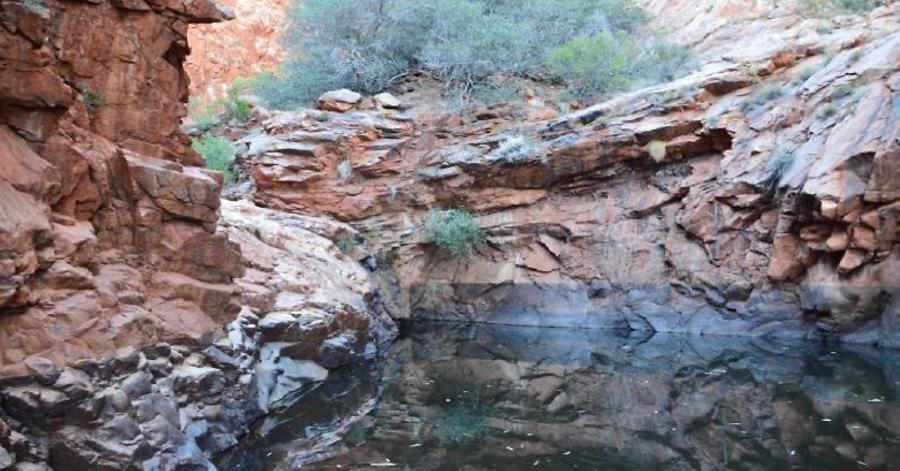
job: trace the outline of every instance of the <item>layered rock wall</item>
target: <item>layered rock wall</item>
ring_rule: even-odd
[[[211,1],[104,1],[77,2],[49,1],[3,1],[0,5],[0,41],[3,45],[0,63],[0,229],[0,376],[33,372],[33,365],[64,365],[83,358],[106,355],[122,347],[137,346],[175,336],[201,336],[236,313],[234,278],[244,273],[238,246],[216,231],[222,176],[193,166],[203,162],[189,147],[189,138],[179,131],[180,117],[184,115],[188,80],[181,66],[188,51],[186,36],[188,23],[220,21],[232,15]]]
[[[811,18],[789,7],[769,9],[765,15],[741,14],[717,4],[703,13],[714,18],[685,27],[684,42],[697,50],[698,70],[684,79],[631,93],[558,119],[546,119],[554,112],[532,93],[526,103],[448,113],[411,101],[399,110],[388,100],[362,98],[346,91],[323,97],[319,111],[276,114],[263,125],[263,134],[240,142],[240,164],[253,183],[256,203],[286,211],[331,215],[360,229],[371,245],[357,254],[379,270],[398,316],[554,326],[619,327],[660,331],[814,338],[828,336],[899,347],[897,214],[898,120],[898,4],[883,6],[866,15]],[[475,212],[490,241],[471,257],[458,260],[424,242],[421,223],[430,207],[465,207]],[[528,150],[512,159],[502,146],[523,137]],[[657,6],[658,22],[684,17],[679,9]]]

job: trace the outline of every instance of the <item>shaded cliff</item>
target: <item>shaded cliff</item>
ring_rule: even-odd
[[[194,166],[203,160],[189,148],[189,138],[179,131],[180,119],[185,113],[188,79],[181,66],[188,51],[186,36],[188,23],[221,21],[232,16],[212,1],[121,1],[51,2],[3,1],[0,7],[3,59],[0,63],[0,195],[0,350],[0,375],[24,374],[32,365],[67,364],[79,359],[109,354],[122,347],[139,346],[173,336],[199,336],[229,320],[238,311],[232,279],[244,273],[238,246],[216,231],[222,176]]]
[[[320,102],[321,112],[276,113],[263,122],[262,131],[238,142],[238,165],[252,184],[242,187],[260,205],[298,213],[327,214],[356,226],[369,242],[355,251],[379,274],[396,316],[539,325],[614,327],[681,332],[800,337],[836,336],[848,340],[898,346],[897,170],[900,147],[897,134],[898,4],[884,5],[867,14],[812,18],[797,9],[802,2],[744,10],[712,1],[690,10],[703,12],[674,36],[697,52],[698,71],[680,80],[634,92],[560,118],[539,96],[528,94],[527,102],[454,112],[421,100],[415,76],[397,89],[404,104],[339,92]],[[490,241],[469,258],[457,259],[424,242],[421,226],[429,207],[462,207],[474,210]],[[673,2],[658,2],[650,6],[660,24],[685,22],[684,8]],[[511,160],[501,147],[515,138],[531,142],[526,152]]]

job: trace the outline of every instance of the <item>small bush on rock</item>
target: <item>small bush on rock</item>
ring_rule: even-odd
[[[192,148],[204,158],[206,168],[223,173],[226,182],[230,183],[235,181],[235,174],[231,171],[230,166],[234,158],[235,151],[234,147],[230,141],[222,137],[214,135],[210,133],[206,133],[201,137],[193,141]]]
[[[777,147],[773,151],[767,164],[768,180],[770,183],[770,191],[775,192],[780,184],[781,180],[793,163],[794,159],[794,154],[787,149],[782,147]]]
[[[86,111],[92,118],[103,105],[105,101],[102,91],[90,89],[86,84],[81,84],[76,87],[82,96],[83,101]]]
[[[476,245],[483,244],[486,240],[484,233],[470,213],[460,209],[431,209],[424,223],[424,229],[426,241],[446,250],[456,257],[468,256]]]
[[[539,152],[538,146],[528,137],[521,135],[515,135],[504,140],[492,156],[492,160],[499,160],[507,163],[514,164],[522,163]]]
[[[843,14],[859,14],[866,13],[876,8],[882,4],[882,0],[806,0],[801,5],[802,11],[813,16],[825,17]]]

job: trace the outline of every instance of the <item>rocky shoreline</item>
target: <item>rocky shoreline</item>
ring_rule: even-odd
[[[826,20],[801,17],[787,7],[731,21],[743,35],[723,35],[719,28],[729,13],[712,0],[703,11],[709,21],[681,25],[680,40],[698,52],[702,66],[692,75],[567,114],[530,90],[522,102],[454,109],[428,100],[428,78],[413,75],[392,94],[366,97],[345,89],[324,95],[318,109],[279,113],[257,108],[249,124],[227,130],[237,140],[239,182],[226,190],[222,174],[206,170],[179,123],[186,113],[188,24],[224,21],[233,15],[210,0],[49,0],[0,4],[0,106],[0,469],[214,469],[213,457],[234,446],[255,420],[291,403],[303,389],[325,379],[331,370],[375,356],[396,333],[395,321],[431,319],[504,324],[833,340],[900,348],[900,129],[896,112],[900,83],[900,4],[891,1],[867,15]],[[487,237],[468,258],[454,257],[425,240],[420,229],[431,208],[468,208]],[[657,5],[657,21],[676,21],[680,10]],[[525,150],[510,155],[510,141]]]

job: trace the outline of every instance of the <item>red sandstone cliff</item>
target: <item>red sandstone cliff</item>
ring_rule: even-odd
[[[5,1],[0,4],[0,215],[0,375],[27,372],[26,365],[67,362],[111,353],[120,347],[139,346],[169,336],[203,334],[237,309],[229,303],[234,290],[232,279],[244,273],[238,247],[216,232],[222,176],[194,167],[201,158],[188,147],[189,139],[178,130],[187,97],[188,79],[181,66],[189,50],[186,42],[187,24],[220,21],[232,15],[209,0],[171,1]]]
[[[283,58],[284,53],[280,41],[288,0],[226,0],[221,3],[234,9],[236,18],[231,21],[214,24],[193,26],[189,29],[188,38],[193,50],[186,63],[186,69],[191,79],[191,95],[199,98],[208,99],[220,97],[234,80],[243,77],[250,77],[259,72],[274,70]]]

